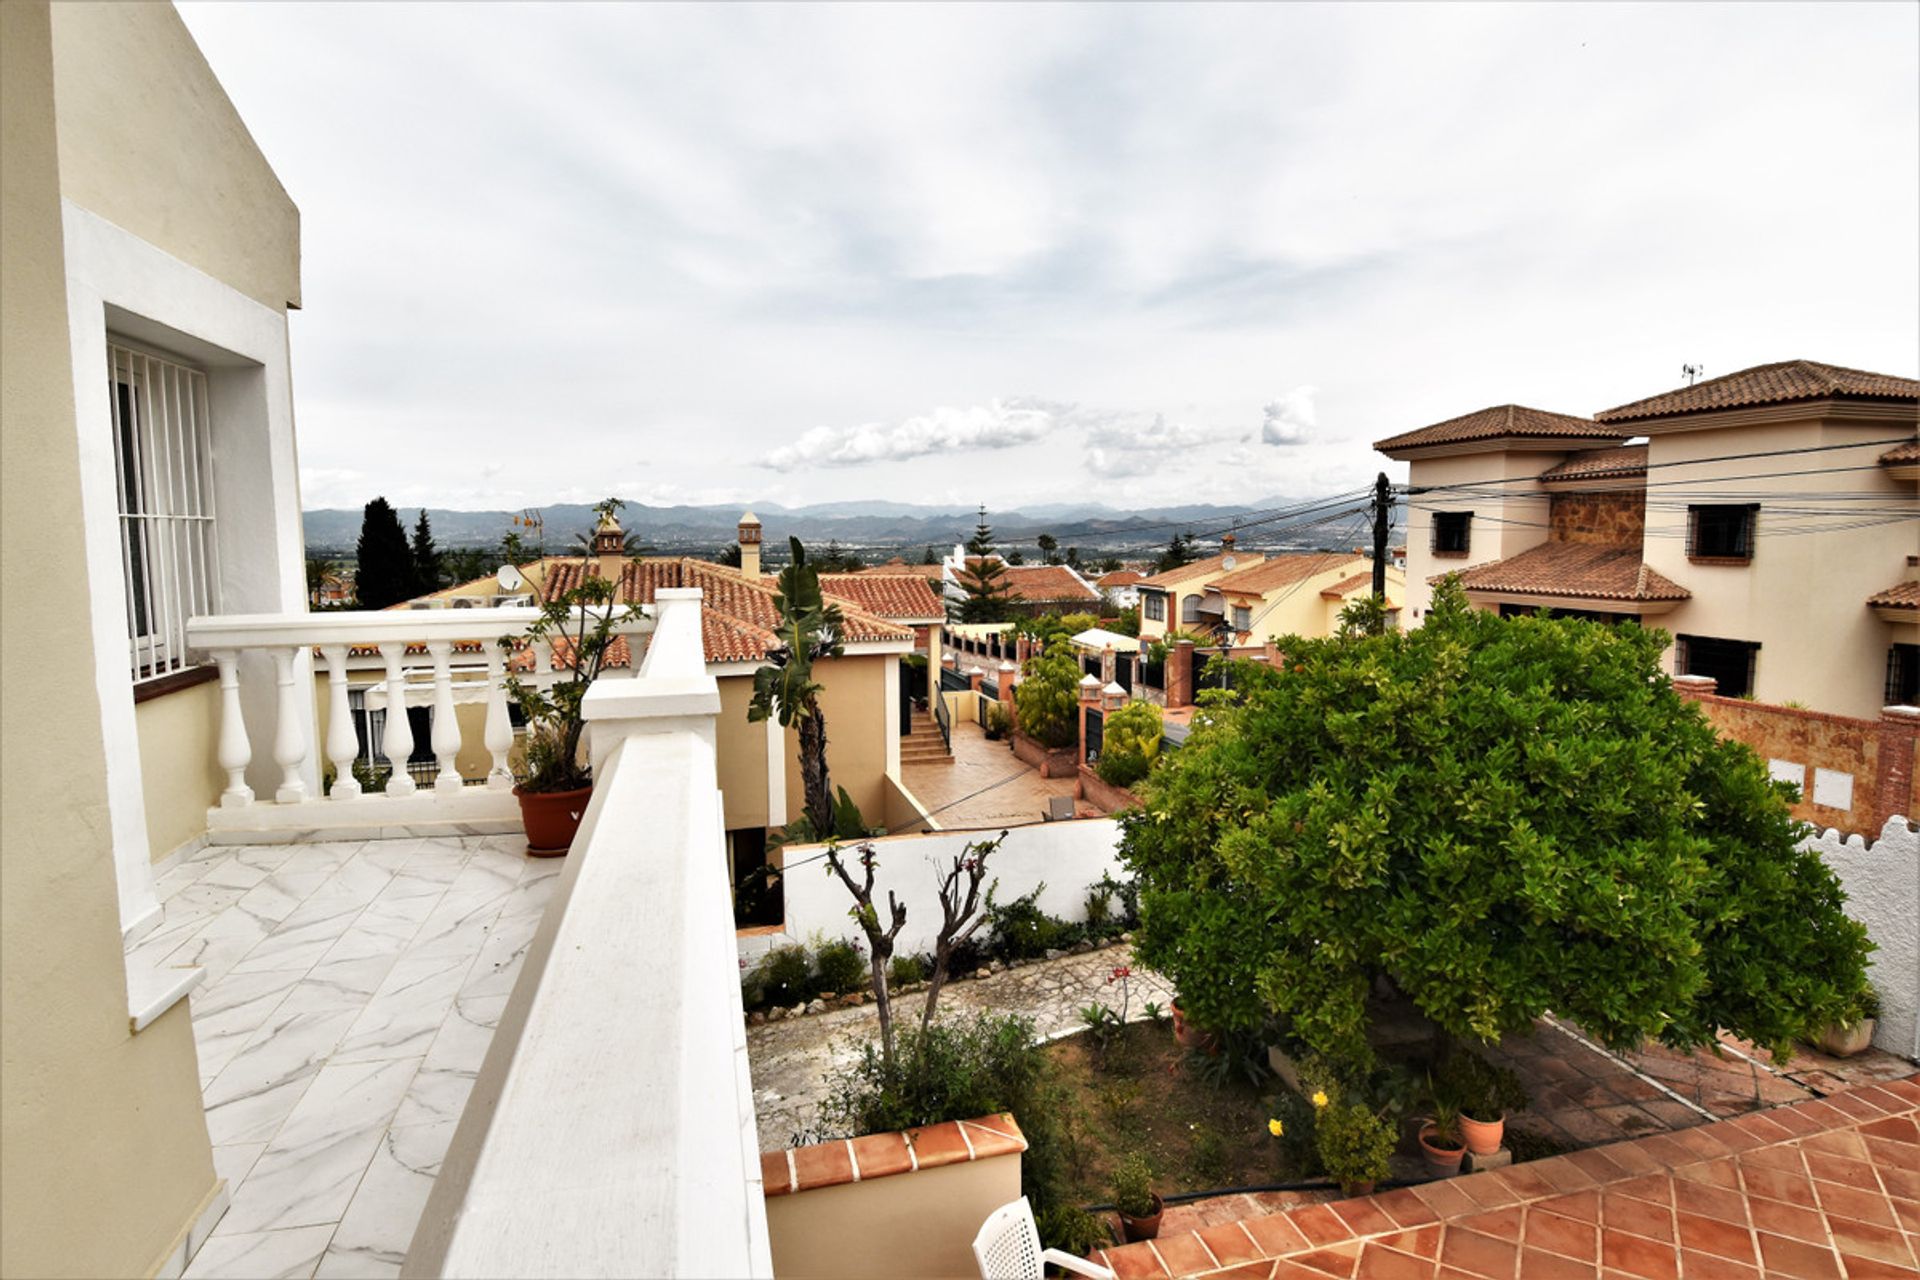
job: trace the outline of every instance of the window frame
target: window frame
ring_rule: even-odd
[[[1920,705],[1920,644],[1896,642],[1889,646],[1885,684],[1883,688],[1883,706]]]
[[[1464,557],[1471,553],[1471,523],[1474,513],[1470,511],[1435,511],[1432,515],[1430,551],[1434,556],[1443,558]],[[1448,546],[1442,543],[1454,541],[1451,537],[1443,538],[1443,529],[1453,529],[1457,520],[1458,547]]]
[[[1154,590],[1147,590],[1140,593],[1141,604],[1144,619],[1163,623],[1166,619],[1166,597],[1164,593]]]
[[[1232,609],[1232,627],[1237,632],[1249,632],[1251,625],[1251,610],[1249,606],[1234,605]]]
[[[1757,542],[1757,519],[1760,509],[1760,503],[1688,504],[1687,539],[1687,557],[1692,562],[1714,564],[1748,564],[1753,560]],[[1707,528],[1714,527],[1720,534],[1719,521],[1729,513],[1737,513],[1739,520],[1737,536],[1725,546],[1706,546],[1702,535]],[[1707,518],[1713,516],[1714,525],[1709,526]]]
[[[1716,695],[1739,699],[1754,693],[1757,685],[1757,659],[1762,646],[1761,642],[1722,637],[1676,634],[1674,638],[1675,651],[1674,670],[1676,675],[1708,675],[1716,679]],[[1725,681],[1713,672],[1692,670],[1693,664],[1703,643],[1708,646],[1738,646],[1745,650],[1746,663],[1744,687],[1736,692],[1731,690]]]

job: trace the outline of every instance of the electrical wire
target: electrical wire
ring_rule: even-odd
[[[1707,457],[1643,464],[1648,471],[1681,466],[1693,466],[1755,458],[1795,456],[1859,448],[1892,446],[1911,442],[1916,436],[1910,434],[1875,440],[1719,455]],[[1404,492],[1412,494],[1485,485],[1499,485],[1537,482],[1539,476],[1496,476],[1480,480],[1456,482],[1450,485],[1428,486],[1405,486]],[[1847,469],[1878,469],[1876,464],[1868,467]],[[1824,470],[1798,474],[1825,474]]]

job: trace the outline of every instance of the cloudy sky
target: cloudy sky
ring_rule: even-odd
[[[1497,402],[1585,414],[1673,386],[1689,361],[1715,374],[1795,355],[1913,376],[1920,355],[1920,6],[1910,4],[1078,7],[421,6],[182,3],[187,22],[303,214],[305,308],[293,321],[296,408],[307,506],[356,505],[376,493],[410,504],[476,509],[619,494],[647,502],[789,502],[874,498],[996,506],[1103,499],[1117,505],[1315,495],[1364,484],[1382,464],[1369,441]]]

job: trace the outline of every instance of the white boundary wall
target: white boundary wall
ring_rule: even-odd
[[[1859,835],[1845,836],[1831,828],[1804,841],[1802,847],[1814,849],[1838,876],[1847,895],[1847,913],[1865,925],[1879,949],[1870,958],[1869,977],[1880,996],[1882,1008],[1873,1044],[1878,1048],[1907,1057],[1920,1058],[1920,834],[1907,818],[1896,816],[1887,821],[1879,838],[1870,844]]]
[[[1007,902],[1046,883],[1038,905],[1048,914],[1071,921],[1085,920],[1085,891],[1105,874],[1126,878],[1117,856],[1120,824],[1109,818],[1044,823],[1010,828],[1004,843],[989,860],[989,883],[997,879],[996,901]],[[931,951],[942,919],[936,891],[941,870],[971,841],[995,836],[996,832],[974,830],[878,838],[872,842],[878,854],[874,899],[883,921],[887,919],[886,894],[891,888],[907,907],[907,922],[896,942],[897,956]],[[849,914],[854,899],[821,858],[821,844],[787,847],[783,864],[791,869],[784,878],[786,923],[782,934],[740,936],[739,955],[750,962],[774,947],[807,940],[816,933],[828,938],[865,939]]]

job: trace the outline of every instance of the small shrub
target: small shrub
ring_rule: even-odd
[[[1108,871],[1102,875],[1097,887],[1110,895],[1117,904],[1118,910],[1110,916],[1110,926],[1115,933],[1130,930],[1139,925],[1139,884],[1136,878],[1117,882]]]
[[[1434,1091],[1469,1118],[1492,1120],[1504,1114],[1524,1110],[1528,1103],[1527,1094],[1517,1075],[1510,1070],[1492,1065],[1479,1055],[1463,1048],[1455,1047],[1445,1056],[1433,1078]]]
[[[1321,1109],[1317,1121],[1317,1145],[1321,1162],[1329,1175],[1344,1186],[1377,1182],[1386,1178],[1390,1171],[1390,1158],[1398,1139],[1393,1123],[1361,1102],[1333,1101]]]
[[[796,944],[772,949],[764,956],[754,971],[753,979],[765,1003],[786,1006],[802,1003],[810,996],[812,969],[805,948]]]
[[[859,990],[869,981],[870,971],[865,957],[854,943],[837,939],[818,948],[814,958],[817,975],[813,987],[813,994],[828,992],[844,995]]]
[[[1087,1256],[1097,1249],[1111,1246],[1114,1242],[1109,1227],[1101,1218],[1078,1207],[1064,1204],[1055,1204],[1036,1214],[1036,1227],[1045,1247],[1057,1248],[1081,1257]]]
[[[1134,1218],[1150,1217],[1154,1212],[1153,1173],[1144,1154],[1136,1151],[1121,1160],[1112,1173],[1110,1182],[1114,1206],[1124,1215]]]
[[[994,953],[1009,959],[1032,959],[1060,946],[1067,929],[1065,923],[1048,915],[1037,906],[1038,895],[1046,888],[1044,882],[1033,891],[1003,905],[994,903],[990,895],[987,906],[988,922]]]
[[[1105,928],[1111,913],[1112,892],[1102,884],[1096,884],[1088,888],[1085,900],[1086,925],[1089,933],[1097,935]]]
[[[1221,1186],[1227,1176],[1229,1165],[1227,1145],[1223,1135],[1210,1125],[1201,1122],[1192,1129],[1187,1171],[1193,1185],[1198,1188]]]
[[[1131,702],[1106,716],[1099,761],[1095,769],[1102,780],[1113,786],[1128,787],[1146,777],[1159,753],[1162,736],[1162,716],[1160,708],[1147,702]]]
[[[981,1015],[969,1021],[939,1022],[928,1028],[903,1030],[893,1065],[889,1068],[876,1043],[864,1046],[860,1056],[834,1073],[822,1110],[824,1120],[851,1135],[889,1132],[1010,1110],[1020,1114],[1048,1066],[1043,1052],[1033,1041],[1033,1025],[1026,1017]]]
[[[1000,740],[1007,736],[1012,727],[1012,716],[1004,703],[997,701],[988,703],[984,715],[984,734],[990,740]]]
[[[1078,736],[1078,691],[1081,669],[1068,644],[1057,642],[1048,645],[1040,655],[1029,660],[1025,679],[1016,687],[1015,696],[1021,731],[1044,747],[1059,748],[1072,744]]]
[[[916,955],[893,956],[889,968],[889,982],[892,987],[903,987],[917,984],[926,980],[927,972],[925,961]]]
[[[1289,1090],[1270,1100],[1268,1105],[1271,1121],[1277,1121],[1282,1128],[1275,1136],[1280,1145],[1286,1171],[1299,1176],[1312,1176],[1324,1171],[1318,1148],[1318,1109],[1307,1099]]]

